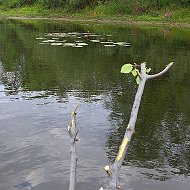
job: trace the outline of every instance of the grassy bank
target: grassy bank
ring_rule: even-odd
[[[118,3],[109,3],[105,4],[100,4],[92,7],[88,6],[84,8],[78,9],[71,7],[67,6],[55,7],[51,7],[43,6],[39,4],[28,5],[24,5],[16,7],[12,7],[3,5],[0,5],[0,17],[18,16],[23,17],[23,16],[30,17],[72,17],[84,19],[107,19],[112,20],[135,21],[158,22],[177,22],[190,23],[190,7],[185,7],[169,6],[158,9],[154,8],[148,10],[138,7],[132,9],[128,9],[125,5]]]

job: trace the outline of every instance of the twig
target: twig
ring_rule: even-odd
[[[171,64],[168,64],[164,70],[158,73],[153,75],[148,75],[147,73],[147,78],[150,79],[156,78],[161,76],[167,72],[173,64],[173,62],[169,63]]]

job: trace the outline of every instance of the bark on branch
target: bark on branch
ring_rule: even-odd
[[[173,62],[169,63],[171,64],[168,64],[164,70],[156,74],[152,75],[147,75],[147,78],[150,79],[156,78],[161,76],[167,72],[173,64]]]
[[[75,108],[74,112],[71,113],[71,118],[72,116],[71,122],[68,127],[68,131],[70,136],[70,152],[71,156],[70,173],[70,181],[69,190],[75,190],[76,183],[77,163],[76,146],[76,141],[78,141],[77,136],[77,135],[79,131],[76,127],[76,114],[77,114],[76,112],[79,106],[79,105]]]
[[[173,63],[168,64],[165,69],[159,73],[154,75],[148,75],[146,72],[146,63],[142,63],[141,65],[140,78],[141,79],[135,98],[133,105],[129,122],[122,142],[119,148],[119,151],[113,165],[109,166],[108,165],[104,167],[104,168],[108,175],[109,179],[107,190],[115,190],[119,188],[118,180],[119,172],[120,169],[124,160],[128,147],[128,145],[131,140],[133,133],[134,135],[135,130],[135,126],[139,109],[140,104],[144,89],[147,79],[152,79],[160,76],[166,73],[173,64]]]

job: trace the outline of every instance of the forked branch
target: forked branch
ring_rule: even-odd
[[[133,105],[129,122],[122,142],[119,148],[119,150],[116,158],[113,164],[114,165],[108,166],[108,165],[104,167],[105,170],[108,175],[109,179],[107,190],[115,190],[119,188],[118,180],[119,172],[120,169],[124,160],[128,147],[128,145],[131,140],[133,133],[134,135],[135,130],[135,126],[139,109],[145,85],[147,79],[152,79],[161,76],[167,72],[173,64],[173,63],[168,64],[164,70],[157,74],[153,75],[148,75],[146,72],[146,63],[142,63],[141,66],[141,70],[139,74],[140,78],[140,81]]]

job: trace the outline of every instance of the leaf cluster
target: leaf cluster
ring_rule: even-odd
[[[127,64],[123,65],[121,69],[121,73],[127,73],[127,74],[131,73],[136,79],[136,83],[139,84],[140,84],[141,79],[140,78],[140,72],[138,68],[137,70],[137,66],[139,66],[135,63],[133,64]],[[151,68],[146,68],[146,73],[149,73],[151,70]]]

